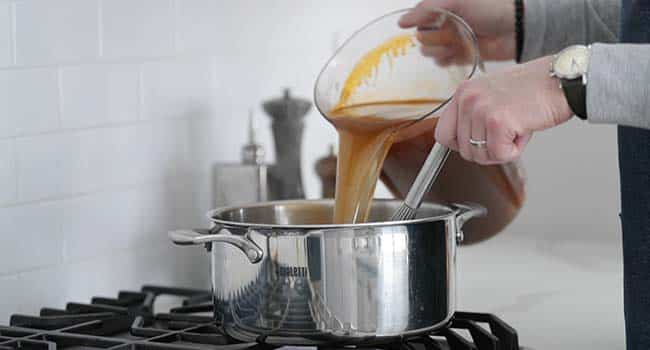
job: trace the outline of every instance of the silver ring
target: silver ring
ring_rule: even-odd
[[[470,138],[469,143],[473,146],[480,148],[483,148],[487,143],[487,141],[485,140],[475,140]]]

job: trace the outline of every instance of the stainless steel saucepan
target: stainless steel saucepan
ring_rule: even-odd
[[[211,255],[212,283],[216,320],[228,335],[243,341],[256,341],[277,344],[317,344],[341,341],[349,343],[405,336],[429,331],[446,325],[455,311],[456,279],[456,245],[463,237],[461,229],[466,220],[485,214],[485,208],[471,204],[442,205],[426,203],[420,208],[416,219],[396,222],[386,222],[400,205],[400,201],[374,200],[369,224],[331,225],[333,202],[328,200],[263,202],[247,206],[217,209],[209,213],[214,226],[211,230],[185,230],[169,232],[175,244],[188,245],[205,244]]]

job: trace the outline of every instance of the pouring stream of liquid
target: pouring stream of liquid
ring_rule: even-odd
[[[414,34],[404,34],[392,38],[370,51],[356,64],[347,78],[341,92],[338,103],[326,116],[337,130],[339,137],[339,149],[333,223],[361,223],[367,221],[374,192],[383,163],[394,141],[396,131],[428,115],[445,101],[430,99],[409,100],[399,99],[391,100],[355,102],[357,91],[374,78],[378,73],[379,67],[387,61],[391,68],[396,58],[407,54],[410,49],[416,47]]]

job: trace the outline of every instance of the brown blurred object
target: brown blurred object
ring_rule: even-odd
[[[337,171],[337,157],[335,153],[334,146],[330,144],[329,150],[329,154],[324,157],[317,160],[315,166],[315,170],[321,180],[322,186],[322,198],[334,198],[335,194],[336,179]]]
[[[484,166],[465,161],[458,153],[452,152],[428,195],[425,197],[425,201],[445,202],[460,202],[467,201],[482,204],[488,209],[487,217],[473,220],[464,227],[465,239],[464,244],[477,243],[492,237],[502,231],[516,216],[525,201],[525,173],[522,165],[516,162],[497,166]],[[385,161],[381,178],[393,195],[403,199],[434,143],[434,131],[436,120],[432,119],[418,123],[400,132]]]

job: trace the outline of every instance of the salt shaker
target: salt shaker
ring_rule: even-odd
[[[216,207],[236,205],[257,202],[266,201],[268,196],[267,184],[268,178],[268,165],[264,163],[265,151],[263,147],[256,142],[255,131],[253,125],[253,116],[251,111],[249,116],[248,135],[248,142],[242,147],[241,154],[241,163],[223,163],[215,164],[213,171],[213,181],[214,187],[213,206]]]

